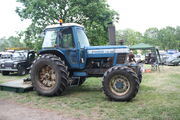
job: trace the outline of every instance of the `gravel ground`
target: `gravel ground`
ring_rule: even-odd
[[[16,103],[10,100],[0,99],[0,120],[75,120],[73,119],[65,118],[60,115],[60,114],[56,112],[50,111],[39,109],[33,108],[23,105]]]

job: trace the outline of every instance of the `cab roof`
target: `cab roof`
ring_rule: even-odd
[[[62,25],[58,24],[55,24],[47,26],[46,29],[48,28],[52,28],[63,27],[70,27],[74,26],[83,27],[83,28],[85,27],[81,25],[76,23],[62,23]]]

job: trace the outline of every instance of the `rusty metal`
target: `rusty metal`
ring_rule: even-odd
[[[121,53],[117,55],[117,64],[125,64],[126,61],[127,63],[127,53]]]
[[[109,84],[110,90],[115,94],[119,96],[121,96],[127,94],[127,92],[128,92],[130,88],[130,84],[129,80],[125,77],[121,75],[118,75],[114,76],[111,80]],[[119,84],[121,85],[118,85]]]
[[[109,23],[108,26],[108,32],[109,44],[112,45],[116,45],[115,31],[115,25],[114,27],[113,23]]]
[[[46,88],[50,88],[54,87],[54,86],[56,83],[56,76],[55,71],[51,68],[53,67],[51,67],[47,65],[47,66],[42,67],[39,73],[39,80],[41,87]]]

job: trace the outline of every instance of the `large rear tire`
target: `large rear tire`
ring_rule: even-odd
[[[118,66],[114,66],[106,71],[104,75],[102,85],[103,83],[103,89],[105,94],[110,100],[119,101],[129,101],[136,96],[137,93],[139,88],[139,83],[137,75],[131,68]]]
[[[46,96],[53,96],[60,95],[66,88],[68,84],[68,71],[67,67],[62,59],[54,55],[49,54],[45,54],[41,56],[40,56],[34,61],[30,72],[32,84],[34,88],[37,92],[38,94]]]

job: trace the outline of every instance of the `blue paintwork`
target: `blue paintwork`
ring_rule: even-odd
[[[73,36],[74,40],[75,48],[61,48],[57,46],[54,48],[44,48],[38,52],[40,53],[38,54],[42,54],[48,51],[58,52],[56,53],[59,55],[64,56],[64,58],[67,64],[69,69],[77,69],[82,70],[80,69],[85,69],[87,60],[89,58],[99,58],[110,57],[114,57],[113,66],[117,65],[116,62],[117,57],[117,53],[113,53],[95,54],[88,54],[88,50],[108,49],[129,48],[126,46],[116,46],[112,45],[108,46],[91,46],[83,48],[80,48],[80,45],[78,41],[77,30],[78,29],[83,29],[84,31],[84,28],[79,26],[70,26],[71,29],[72,27]],[[88,76],[87,73],[83,72],[75,72],[74,71],[73,76]],[[49,30],[56,30],[57,32],[65,28],[67,28],[67,26],[65,27],[49,28],[44,30],[45,32]],[[57,38],[56,43],[58,46],[59,44],[59,38]],[[75,59],[77,60],[75,61],[71,61]],[[83,59],[84,62],[80,62],[83,61],[80,59]],[[123,64],[122,66],[124,66]]]
[[[75,47],[76,48],[61,48],[57,46],[57,47],[55,48],[42,48],[42,50],[40,50],[39,54],[41,54],[46,51],[48,50],[52,51],[54,50],[58,52],[65,57],[65,60],[68,65],[69,68],[72,69],[80,69],[80,51],[79,42],[78,44],[76,29],[83,29],[83,28],[75,26],[71,26],[73,34],[74,41]],[[45,29],[45,32],[49,30],[53,30],[60,31],[62,29],[67,28],[69,27],[59,27],[55,28],[51,28]],[[72,62],[73,59],[74,61],[73,57],[77,57],[76,58],[77,61]],[[56,43],[58,45],[59,44],[58,40],[59,42],[59,38],[57,38]]]
[[[85,77],[88,76],[86,72],[73,72],[73,76]]]
[[[123,82],[118,81],[118,82],[115,83],[116,88],[121,89],[122,89],[124,85]]]
[[[92,46],[86,47],[87,50],[91,50],[104,49],[110,49],[123,48],[129,48],[127,46],[121,45],[123,46],[117,45],[109,45],[107,46]]]

